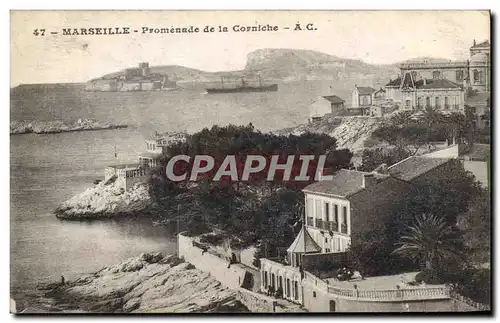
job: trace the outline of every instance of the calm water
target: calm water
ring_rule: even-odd
[[[111,122],[127,123],[130,127],[126,129],[42,135],[31,134],[11,136],[10,160],[11,198],[11,291],[16,294],[30,292],[36,284],[58,280],[61,274],[70,279],[120,261],[143,252],[158,251],[170,253],[175,251],[175,242],[165,228],[151,226],[148,222],[140,223],[136,220],[116,221],[73,222],[57,220],[51,213],[58,204],[92,185],[93,180],[102,177],[104,167],[109,164],[134,161],[143,149],[145,137],[155,131],[185,131],[192,132],[214,124],[247,124],[251,121],[257,129],[267,131],[287,127],[302,123],[306,120],[310,103],[319,95],[336,94],[348,100],[353,84],[334,84],[327,82],[282,83],[278,92],[264,93],[205,95],[201,86],[187,86],[187,90],[175,92],[113,93],[85,93],[82,86],[68,85],[47,85],[27,86],[11,90],[11,120],[74,120],[82,117]],[[119,157],[113,156],[115,145]]]

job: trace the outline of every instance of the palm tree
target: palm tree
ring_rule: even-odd
[[[440,217],[433,215],[423,214],[416,217],[414,225],[407,226],[407,235],[401,237],[400,242],[395,245],[399,247],[392,252],[396,254],[415,260],[420,261],[425,263],[425,268],[428,270],[435,269],[439,261],[456,257],[458,254],[458,250],[457,246],[459,242],[457,232]]]

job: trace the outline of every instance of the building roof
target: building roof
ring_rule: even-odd
[[[395,87],[399,87],[401,84],[401,77],[398,77],[395,79],[394,80],[390,79],[389,83],[388,83],[384,86],[389,87],[387,86]]]
[[[461,85],[458,84],[446,79],[426,79],[426,84],[424,85],[423,81],[419,81],[416,85],[417,89],[462,89]]]
[[[482,48],[486,48],[490,47],[490,44],[488,40],[487,40],[485,41],[484,41],[480,43],[476,44],[471,47],[471,49]]]
[[[402,87],[405,88],[414,88],[415,86],[415,84],[412,76],[411,73],[407,72],[404,77],[402,84]]]
[[[375,91],[374,93],[378,93],[381,92],[385,93],[386,92],[383,88],[379,88],[381,89]]]
[[[473,93],[469,94],[465,101],[465,105],[469,106],[470,107],[489,107],[490,105],[491,100],[490,96],[491,96],[489,92],[471,92]]]
[[[335,95],[330,95],[332,96],[323,96],[323,98],[329,101],[334,104],[343,103],[346,101],[341,98]]]
[[[363,184],[363,178],[365,174],[372,174],[374,173],[369,173],[351,170],[341,169],[334,174],[331,180],[318,181],[307,186],[303,189],[304,192],[317,193],[346,197],[350,196],[364,189]],[[374,174],[376,178],[380,179],[387,178],[387,175],[379,174]]]
[[[393,165],[388,168],[389,174],[394,177],[406,181],[410,181],[446,163],[452,159],[450,158],[432,158],[420,156],[412,156]]]
[[[116,164],[107,166],[110,168],[119,169],[124,169],[129,170],[136,169],[140,167],[140,164],[136,163],[132,163],[134,164]]]
[[[311,236],[304,225],[301,230],[293,242],[287,250],[287,252],[298,253],[308,253],[321,252],[321,249]]]
[[[371,87],[362,87],[356,86],[356,87],[358,91],[359,95],[370,95],[376,90]]]

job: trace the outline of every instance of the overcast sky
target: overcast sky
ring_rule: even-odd
[[[321,11],[264,11],[242,12],[220,11],[216,12],[156,11],[71,11],[65,12],[35,11],[11,12],[11,84],[32,83],[81,82],[146,61],[153,65],[178,65],[210,71],[244,69],[247,53],[262,48],[293,48],[314,50],[345,58],[360,59],[369,63],[386,64],[421,56],[455,59],[467,59],[473,40],[482,41],[490,38],[490,23],[488,13],[473,11],[337,11],[333,12]],[[244,25],[270,24],[279,26],[279,32],[229,33],[213,33],[146,35],[139,33],[123,36],[61,36],[62,28],[118,27],[128,27],[139,30],[143,27],[197,27],[225,25],[231,29],[235,24]],[[292,30],[296,23],[313,23],[317,30],[312,32]],[[47,29],[45,37],[33,36],[33,29]],[[59,35],[51,35],[49,31],[58,31]],[[290,31],[282,28],[291,27]]]

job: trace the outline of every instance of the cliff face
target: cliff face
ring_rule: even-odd
[[[323,53],[309,50],[283,49],[259,49],[248,54],[245,71],[257,73],[267,78],[273,78],[287,80],[325,80],[368,79],[375,80],[380,79],[387,80],[393,75],[397,74],[397,68],[390,66],[381,66],[368,64],[363,61],[341,58]]]
[[[16,134],[33,133],[42,134],[66,132],[98,130],[124,128],[128,125],[120,124],[103,123],[92,119],[84,118],[77,119],[77,121],[70,123],[59,120],[53,121],[10,121],[10,134]]]
[[[332,80],[363,79],[375,81],[382,80],[387,81],[398,73],[397,65],[372,65],[359,60],[346,59],[315,51],[291,49],[259,49],[248,54],[245,69],[237,71],[209,72],[175,65],[151,66],[151,74],[169,75],[170,79],[179,82],[210,82],[219,83],[221,75],[230,82],[244,76],[248,78],[255,78],[258,74],[264,79],[271,79],[287,81],[304,80]],[[105,75],[101,79],[110,80],[125,74],[124,70]]]
[[[95,273],[61,285],[57,283],[45,287],[45,303],[49,303],[51,311],[106,313],[152,313],[233,311],[242,312],[248,311],[244,305],[236,299],[237,292],[224,287],[209,274],[196,269],[192,265],[181,260],[174,256],[164,256],[160,254],[143,254],[115,265],[108,266]],[[27,308],[23,313],[38,312],[36,308]]]

